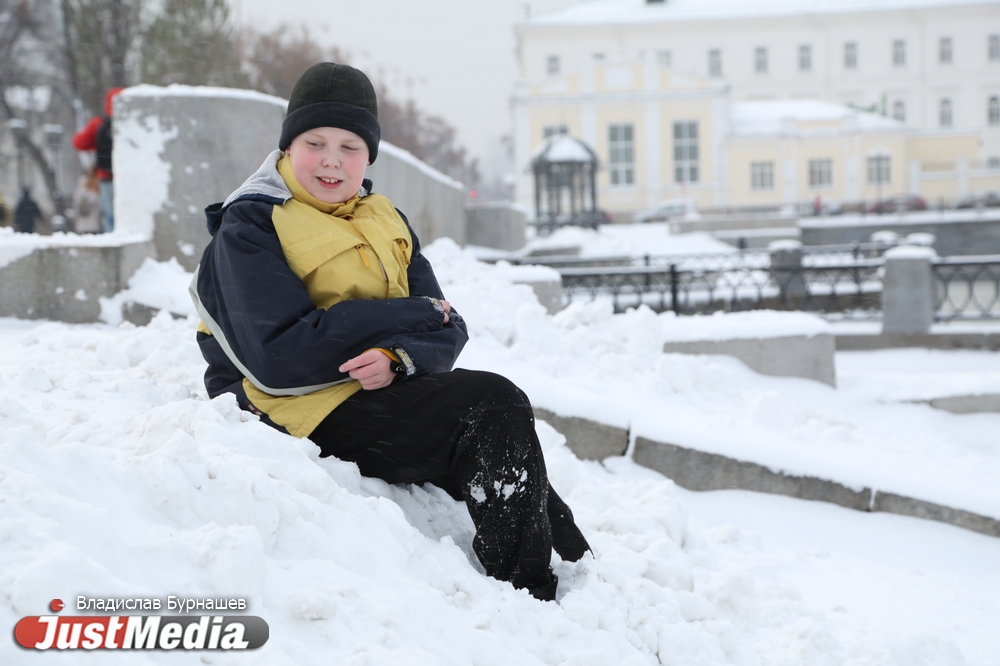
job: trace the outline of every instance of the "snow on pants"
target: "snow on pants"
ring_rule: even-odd
[[[362,474],[394,483],[435,483],[457,499],[464,499],[476,528],[473,547],[488,575],[508,582],[542,599],[554,599],[557,581],[549,565],[553,546],[565,561],[578,561],[590,547],[573,520],[572,512],[550,486],[535,429],[533,412],[526,395],[506,378],[487,372],[459,370],[405,380],[379,390],[358,392],[333,411],[310,436],[325,456],[331,455],[357,463]]]

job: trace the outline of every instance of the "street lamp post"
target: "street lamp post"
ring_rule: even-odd
[[[11,118],[7,123],[8,128],[14,136],[16,147],[18,185],[19,192],[23,190],[25,185],[24,158],[23,142],[27,135],[27,122],[21,119],[15,118]]]

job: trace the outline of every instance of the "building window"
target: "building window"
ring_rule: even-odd
[[[892,62],[894,67],[903,67],[906,63],[906,44],[904,40],[894,40],[892,46]]]
[[[699,183],[699,161],[698,128],[697,121],[682,121],[674,123],[673,128],[674,152],[674,181],[680,183]]]
[[[987,160],[987,169],[1000,169],[1000,157],[989,157]]]
[[[868,157],[867,162],[867,180],[869,185],[885,185],[891,182],[890,162],[891,158],[887,155],[876,155]]]
[[[800,45],[798,49],[798,63],[799,71],[804,72],[808,72],[812,70],[811,45]]]
[[[950,99],[945,98],[940,101],[939,108],[939,125],[942,127],[952,127],[952,103]]]
[[[661,50],[656,52],[656,56],[658,64],[662,67],[672,67],[672,52],[669,50]]]
[[[991,61],[1000,61],[1000,34],[993,34],[988,36],[988,59]]]
[[[606,56],[605,53],[601,52],[596,52],[592,54],[592,56],[593,60],[597,61],[601,61],[605,60]]]
[[[709,75],[713,77],[722,77],[722,70],[721,51],[718,49],[711,49],[708,54],[709,60]]]
[[[751,162],[750,166],[751,176],[751,190],[772,190],[774,187],[774,173],[773,162]]]
[[[906,118],[905,109],[905,103],[900,100],[894,101],[892,115],[894,119],[904,123]]]
[[[632,123],[609,124],[609,168],[611,185],[631,185],[635,183],[634,166],[634,132]]]
[[[564,135],[568,134],[568,127],[564,123],[559,125],[548,125],[543,127],[543,139],[547,139],[552,136],[557,135]]]
[[[759,74],[766,74],[768,71],[768,53],[766,47],[756,47],[754,56],[755,72]]]
[[[939,41],[939,62],[942,64],[951,64],[953,55],[952,50],[952,39],[949,37],[942,37]]]
[[[808,164],[809,172],[809,184],[811,188],[826,188],[832,186],[832,160],[828,159],[818,159],[814,160],[810,160]]]
[[[848,42],[844,44],[844,69],[857,69],[857,44],[854,42]]]
[[[991,96],[988,101],[988,124],[992,126],[1000,125],[1000,97],[996,96]]]
[[[559,73],[560,69],[560,59],[558,55],[549,55],[547,58],[546,67],[546,71],[548,75],[554,75]]]

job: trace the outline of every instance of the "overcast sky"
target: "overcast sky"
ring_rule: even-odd
[[[447,118],[459,131],[461,142],[479,159],[485,176],[498,172],[502,163],[500,137],[511,132],[509,99],[517,71],[513,23],[524,15],[526,2],[517,0],[309,0],[231,0],[236,21],[266,30],[283,22],[293,24],[307,22],[316,41],[346,49],[352,63],[373,77],[386,81],[401,98],[411,95],[422,109]],[[534,13],[569,4],[572,0],[533,0],[530,4]]]

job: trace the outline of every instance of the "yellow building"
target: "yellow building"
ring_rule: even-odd
[[[918,129],[891,118],[820,100],[731,101],[728,85],[716,79],[680,74],[648,55],[641,59],[589,59],[573,70],[521,83],[514,97],[518,202],[530,207],[533,200],[532,181],[527,169],[531,154],[544,139],[554,134],[570,134],[593,148],[602,164],[598,179],[599,205],[621,219],[668,199],[693,199],[700,208],[775,206],[812,202],[819,196],[823,201],[844,203],[877,200],[896,193],[911,192],[934,198],[952,199],[981,189],[1000,189],[1000,169],[974,169],[980,142],[976,131],[950,128]]]

